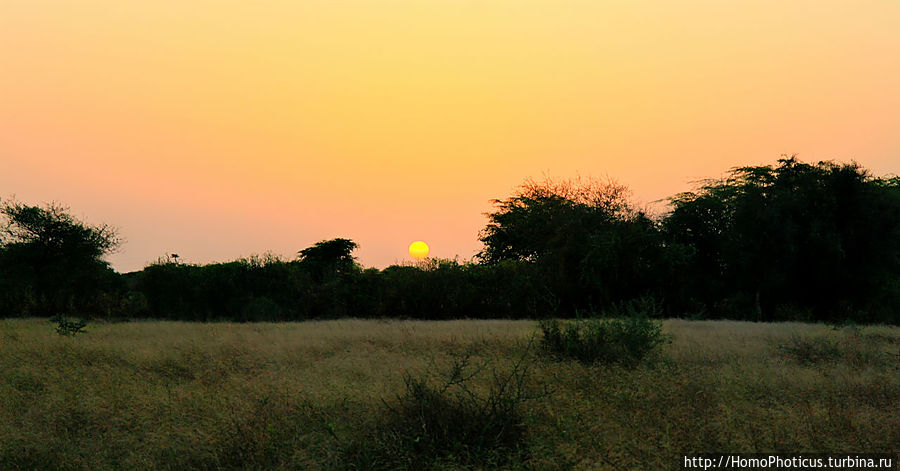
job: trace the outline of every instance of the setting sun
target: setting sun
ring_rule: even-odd
[[[416,241],[409,245],[409,253],[413,258],[418,259],[422,259],[426,258],[429,254],[430,249],[428,245],[424,242],[420,241]]]

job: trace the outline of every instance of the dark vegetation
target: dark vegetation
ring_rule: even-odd
[[[83,223],[70,216],[65,208],[53,203],[44,207],[30,206],[14,201],[5,201],[0,206],[0,214],[6,221],[0,228],[0,313],[5,317],[31,316],[50,317],[77,313],[84,316],[109,317],[117,314],[116,304],[124,290],[123,280],[101,258],[116,248],[121,242],[114,229],[106,225],[92,226]]]
[[[71,320],[59,315],[51,318],[51,321],[57,323],[56,331],[59,335],[66,336],[71,336],[73,337],[80,333],[86,333],[85,327],[88,326],[84,320]]]
[[[549,318],[608,312],[612,307],[638,299],[654,299],[653,316],[762,320],[842,321],[900,323],[900,178],[878,178],[854,163],[821,162],[809,165],[789,156],[773,165],[735,168],[723,179],[705,181],[693,191],[673,196],[668,213],[654,216],[631,205],[624,186],[593,181],[526,182],[513,196],[497,201],[480,238],[485,247],[474,262],[432,259],[417,265],[364,270],[351,255],[357,244],[347,238],[323,241],[300,251],[293,261],[266,256],[201,266],[180,263],[173,256],[134,273],[116,274],[102,258],[121,243],[111,227],[82,224],[59,205],[33,206],[7,200],[0,207],[5,220],[0,236],[0,317],[154,318],[202,321],[268,321],[347,317],[437,319],[468,318]]]
[[[447,371],[437,372],[434,365],[423,374],[404,373],[405,391],[390,402],[384,401],[384,411],[374,424],[343,444],[343,466],[349,469],[383,470],[451,469],[469,469],[474,467],[498,469],[506,465],[523,461],[528,457],[525,403],[542,395],[529,390],[530,368],[534,365],[529,350],[507,370],[492,369],[489,361],[475,361],[471,353],[455,354]],[[490,378],[486,391],[477,387],[476,383],[486,376]]]
[[[794,335],[788,341],[777,346],[778,351],[786,357],[795,361],[799,364],[805,366],[828,364],[832,365],[842,362],[849,364],[856,368],[862,368],[868,366],[874,366],[883,368],[896,367],[900,362],[900,351],[888,352],[879,347],[879,341],[887,339],[873,338],[862,334],[857,330],[851,330],[847,333],[815,336],[804,336]],[[895,342],[899,339],[888,339]]]
[[[602,318],[580,319],[562,324],[556,319],[542,320],[540,326],[542,333],[542,346],[550,353],[563,359],[572,358],[586,364],[599,363],[615,363],[631,367],[636,366],[666,342],[667,338],[662,332],[662,322],[643,317],[628,317],[626,318]]]

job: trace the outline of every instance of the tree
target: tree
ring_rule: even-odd
[[[116,249],[122,243],[115,229],[107,225],[88,225],[71,216],[68,208],[52,203],[42,207],[27,205],[11,199],[0,203],[0,215],[3,221],[0,225],[0,282],[12,295],[1,301],[4,314],[36,315],[49,316],[73,313],[90,316],[104,302],[104,296],[115,283],[114,273],[102,258]]]
[[[336,238],[318,242],[312,246],[298,252],[300,263],[310,268],[313,275],[319,281],[332,277],[357,271],[358,267],[352,253],[359,245],[351,239]]]
[[[793,156],[785,156],[774,165],[734,168],[725,179],[707,181],[697,190],[676,196],[672,201],[674,209],[664,222],[670,240],[690,246],[694,254],[690,272],[685,277],[692,285],[689,290],[707,301],[726,300],[736,310],[754,310],[759,320],[775,320],[780,306],[791,306],[809,310],[817,318],[824,318],[847,306],[871,306],[874,299],[887,295],[885,288],[896,282],[900,273],[900,201],[895,180],[875,178],[855,163],[841,164],[832,162],[804,163]]]
[[[511,197],[501,200],[492,200],[496,210],[487,214],[489,222],[478,238],[484,245],[484,249],[477,255],[480,260],[490,263],[506,260],[524,260],[533,261],[565,251],[574,249],[575,239],[582,238],[579,243],[583,249],[587,241],[583,237],[589,228],[605,225],[632,212],[627,202],[627,188],[612,181],[602,182],[596,180],[578,178],[560,181],[549,179],[539,182],[529,179],[524,182]]]
[[[495,210],[487,215],[489,222],[479,237],[485,247],[478,255],[481,261],[489,264],[512,260],[532,262],[540,268],[546,289],[556,300],[559,310],[564,313],[581,308],[598,308],[610,303],[642,295],[652,288],[651,279],[661,264],[659,259],[663,254],[662,240],[658,233],[658,224],[629,205],[627,188],[614,182],[579,178],[571,180],[536,182],[528,179],[510,198],[494,200]]]

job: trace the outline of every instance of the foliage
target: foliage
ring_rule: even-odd
[[[87,333],[84,329],[87,325],[84,320],[70,320],[64,316],[58,315],[50,319],[57,324],[56,329],[57,334],[64,336],[71,336],[73,337],[80,333]]]
[[[787,156],[773,165],[734,168],[724,179],[703,181],[696,190],[673,196],[669,213],[653,216],[633,206],[623,185],[588,179],[527,181],[509,197],[496,200],[480,239],[485,246],[474,261],[430,259],[415,264],[363,269],[354,258],[357,242],[341,238],[321,241],[299,251],[296,259],[286,260],[271,255],[205,265],[182,264],[175,253],[137,272],[117,275],[103,259],[121,243],[115,231],[107,225],[92,226],[76,220],[60,205],[30,206],[12,201],[0,204],[0,317],[71,315],[87,318],[156,318],[201,321],[275,321],[350,317],[428,319],[487,318],[568,318],[580,312],[607,312],[613,314],[636,299],[654,299],[651,317],[730,318],[763,321],[810,321],[900,324],[900,178],[875,178],[859,165],[833,162],[805,163]]]
[[[669,337],[662,333],[662,325],[660,321],[654,321],[643,315],[621,318],[596,318],[578,319],[562,323],[555,319],[540,321],[540,329],[542,333],[541,344],[547,352],[562,358],[572,358],[584,363],[614,363],[632,367],[637,365],[666,342],[670,341]]]
[[[891,367],[900,368],[900,357],[893,352],[889,352],[880,347],[878,341],[872,341],[870,336],[863,335],[859,329],[849,328],[833,331],[830,335],[805,336],[793,335],[785,342],[777,345],[777,350],[787,358],[805,366],[821,366],[825,364],[832,364],[843,361],[857,368],[872,366],[882,369]]]
[[[371,430],[347,445],[346,453],[347,467],[353,469],[415,470],[462,466],[467,468],[474,465],[495,468],[513,459],[520,460],[525,457],[527,431],[524,422],[524,402],[538,397],[528,391],[527,384],[530,374],[531,360],[527,354],[519,359],[508,372],[493,371],[487,393],[480,392],[474,384],[488,367],[488,362],[474,364],[471,352],[455,356],[448,371],[436,375],[429,373],[418,376],[404,373],[405,391],[390,403],[385,402],[384,416]]]
[[[300,262],[308,266],[318,281],[352,272],[358,268],[352,253],[359,245],[350,239],[336,238],[336,239],[320,241],[312,246],[298,252]]]
[[[664,221],[669,240],[690,247],[693,255],[684,275],[686,286],[683,291],[692,301],[716,307],[723,315],[741,317],[752,315],[758,320],[778,320],[779,306],[789,305],[810,310],[815,319],[856,317],[860,321],[898,322],[898,312],[884,309],[900,296],[897,281],[900,277],[900,185],[898,179],[875,178],[858,165],[827,162],[807,165],[792,156],[780,159],[777,166],[736,167],[725,179],[707,181],[697,191],[680,194],[672,199],[674,209]]]
[[[802,337],[794,335],[788,341],[782,344],[778,345],[778,349],[786,355],[805,365],[810,365],[825,362],[833,362],[838,360],[841,355],[840,349],[836,342],[824,337]]]
[[[176,263],[160,263],[149,266],[140,272],[127,275],[131,289],[140,294],[141,301],[134,306],[143,309],[154,317],[201,321],[221,320],[244,321],[270,321],[306,318],[311,301],[306,294],[310,286],[314,286],[309,272],[302,269],[298,262],[285,262],[273,257],[264,258],[255,257],[231,262],[201,266]]]
[[[433,259],[418,266],[392,266],[382,270],[373,269],[332,272],[327,276],[319,276],[318,266],[301,261],[285,261],[272,259],[264,264],[246,260],[201,266],[160,262],[127,276],[132,292],[137,294],[129,299],[128,306],[139,311],[129,315],[137,318],[148,313],[160,318],[207,321],[214,320],[255,321],[298,320],[314,318],[365,317],[388,317],[422,319],[537,317],[549,307],[549,302],[535,284],[532,266],[516,262],[506,262],[488,266],[454,261]]]
[[[115,300],[120,287],[118,278],[102,257],[114,251],[121,242],[114,229],[106,225],[88,225],[71,216],[68,209],[56,204],[49,204],[43,207],[28,205],[11,200],[0,203],[0,293],[0,314],[8,316],[51,316],[64,313],[75,313],[85,316],[108,315],[115,306]]]
[[[121,243],[115,229],[105,224],[93,226],[82,223],[68,213],[69,209],[54,203],[49,204],[44,207],[26,205],[12,200],[3,202],[0,212],[7,220],[0,232],[4,245],[33,244],[50,254],[95,260],[115,250]]]
[[[487,215],[489,221],[480,238],[485,247],[479,255],[480,259],[488,263],[504,260],[518,260],[537,261],[547,256],[566,257],[563,251],[572,252],[580,248],[586,248],[586,235],[592,230],[612,223],[627,216],[632,211],[626,200],[627,188],[611,181],[605,182],[581,179],[558,181],[547,179],[541,183],[529,179],[511,196],[502,200],[494,200],[495,211]]]
[[[487,215],[489,222],[479,237],[485,247],[477,257],[486,264],[508,261],[531,262],[537,267],[542,287],[554,296],[557,307],[551,314],[568,315],[576,309],[588,309],[663,290],[681,255],[676,247],[670,249],[665,245],[657,223],[641,211],[636,210],[628,201],[626,187],[612,181],[580,179],[557,181],[549,179],[539,183],[529,179],[509,198],[494,201],[495,210]]]

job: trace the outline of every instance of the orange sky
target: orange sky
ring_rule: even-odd
[[[469,258],[480,246],[476,239],[491,199],[503,197],[528,176],[610,176],[630,186],[644,203],[687,189],[693,179],[719,175],[730,166],[773,162],[781,153],[798,153],[803,160],[855,159],[878,174],[900,172],[900,1],[882,1],[412,0],[156,0],[152,1],[2,0],[0,4],[0,196],[36,203],[54,200],[67,204],[77,216],[118,226],[128,243],[110,259],[119,271],[135,270],[171,251],[189,262],[223,261],[269,250],[287,257],[321,239],[349,236],[361,245],[358,254],[363,265],[381,267],[407,258],[406,247],[412,240],[427,240],[434,256]]]

